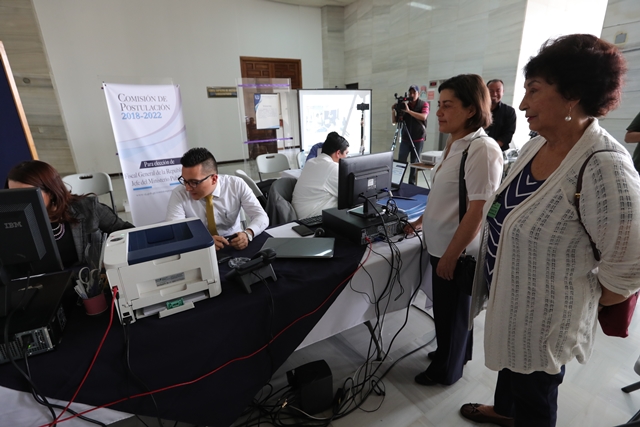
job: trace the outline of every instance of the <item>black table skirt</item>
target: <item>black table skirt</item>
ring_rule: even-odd
[[[276,260],[273,264],[278,281],[252,285],[253,294],[248,294],[237,284],[223,281],[229,269],[226,263],[220,266],[223,293],[217,297],[196,303],[195,309],[161,319],[156,317],[144,318],[129,326],[130,362],[132,370],[145,386],[130,375],[126,367],[124,331],[115,313],[113,324],[94,367],[75,401],[97,406],[127,398],[151,390],[157,390],[185,382],[196,381],[191,384],[154,393],[159,410],[158,414],[149,396],[128,399],[109,407],[121,411],[210,426],[229,426],[312,329],[345,285],[343,281],[355,271],[366,249],[337,237],[334,258],[317,260]],[[109,311],[97,316],[87,316],[80,307],[68,314],[69,319],[62,341],[54,351],[33,357],[30,362],[33,380],[44,395],[65,400],[71,399],[90,363],[108,324]],[[27,384],[10,364],[0,365],[0,385],[14,389],[28,391]],[[217,255],[250,256],[257,252],[268,236],[263,232],[244,251],[222,250]]]

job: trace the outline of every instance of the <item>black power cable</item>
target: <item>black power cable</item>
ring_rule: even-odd
[[[130,322],[125,321],[120,315],[124,338],[125,350],[125,354],[124,354],[127,373],[142,387],[145,392],[149,393],[151,390],[146,384],[132,369],[130,361],[130,329],[129,331]],[[153,394],[149,394],[156,412],[156,418],[159,427],[163,427],[163,426],[158,405]],[[116,298],[116,307],[120,308],[119,304],[120,300],[119,299],[120,295],[118,291],[115,296]],[[138,420],[148,427],[146,423],[135,413],[134,414]],[[128,383],[128,376],[127,378],[127,385]]]

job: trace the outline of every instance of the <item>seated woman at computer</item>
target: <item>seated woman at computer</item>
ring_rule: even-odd
[[[413,234],[413,230],[424,229],[423,238],[432,264],[433,302],[434,318],[438,348],[428,356],[433,360],[427,370],[417,375],[414,380],[421,385],[454,384],[462,375],[464,364],[471,359],[473,336],[467,327],[471,297],[461,292],[453,281],[456,264],[464,250],[477,257],[479,246],[479,232],[484,204],[497,188],[500,183],[503,165],[503,157],[499,145],[485,133],[484,129],[491,123],[491,102],[488,89],[479,75],[460,75],[443,82],[439,88],[440,95],[437,114],[440,132],[450,134],[442,158],[434,167],[430,194],[423,216],[406,228],[407,234]],[[459,197],[459,174],[463,152],[468,152],[464,168],[467,194],[466,212],[460,222]]]
[[[183,185],[174,187],[167,206],[166,222],[179,219],[197,217],[206,225],[214,240],[216,251],[228,246],[238,250],[245,249],[251,241],[269,226],[269,218],[251,189],[240,177],[218,174],[218,168],[215,156],[205,148],[200,147],[190,149],[181,157],[182,174],[177,180]],[[248,222],[244,229],[241,220],[241,209],[246,214]]]
[[[319,156],[307,161],[293,191],[292,204],[298,217],[303,218],[320,215],[322,210],[338,207],[338,171],[340,158],[347,157],[349,150],[349,144],[347,140],[335,132],[330,132],[322,146],[322,152]]]
[[[89,245],[102,244],[102,235],[123,229],[133,228],[134,225],[119,218],[110,207],[100,203],[96,196],[71,194],[65,185],[56,169],[47,163],[36,160],[22,162],[8,172],[7,189],[36,187],[41,189],[43,198],[45,203],[62,262],[65,268],[80,264],[94,263],[99,260],[86,260],[86,253],[96,253]],[[101,254],[98,248],[97,255]]]

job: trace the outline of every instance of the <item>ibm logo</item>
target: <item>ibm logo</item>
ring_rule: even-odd
[[[19,228],[23,227],[22,226],[21,222],[5,222],[4,225],[5,229]]]

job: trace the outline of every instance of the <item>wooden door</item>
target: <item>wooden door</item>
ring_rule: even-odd
[[[240,57],[241,67],[241,78],[289,78],[291,81],[291,89],[302,89],[301,60],[297,59],[266,58],[248,57]]]
[[[291,85],[291,89],[298,89],[302,88],[301,60],[297,59],[268,58],[248,57],[240,57],[242,78],[286,78],[290,79]],[[272,139],[276,139],[276,129],[260,130],[256,128],[254,123],[249,122],[247,125],[247,137],[249,141]],[[248,151],[250,160],[261,154],[270,153],[276,153],[278,150],[276,141],[271,142],[257,143],[249,144]]]

